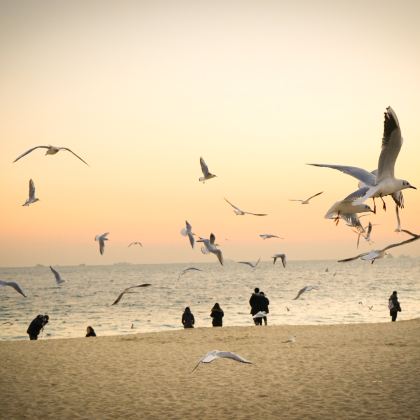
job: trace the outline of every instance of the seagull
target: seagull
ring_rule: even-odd
[[[249,266],[254,269],[257,267],[260,261],[260,257],[256,262],[255,264],[251,262],[245,261],[238,261],[239,264],[244,264]]]
[[[224,198],[226,202],[232,206],[236,215],[245,215],[247,214],[257,216],[267,216],[267,214],[252,213],[252,212],[243,211],[234,205],[225,198]]]
[[[276,235],[270,234],[260,234],[259,236],[264,240],[272,238],[274,238],[285,239],[282,237],[280,237]]]
[[[117,298],[112,304],[113,305],[114,305],[118,304],[121,299],[125,293],[133,293],[128,291],[131,289],[141,287],[147,287],[152,285],[148,283],[144,283],[144,284],[137,285],[129,287],[123,290]]]
[[[281,342],[284,343],[295,343],[296,341],[296,337],[292,335],[290,336],[289,336],[287,340]]]
[[[42,146],[37,146],[30,149],[25,152],[16,158],[13,162],[13,163],[30,153],[36,149],[40,148],[44,148],[47,149],[46,153],[44,154],[48,155],[52,155],[57,154],[60,150],[64,150],[68,151],[84,163],[89,166],[81,157],[74,153],[71,149],[64,147],[56,147],[51,145],[45,146],[40,145]]]
[[[191,271],[204,271],[200,269],[195,267],[189,267],[187,268],[182,271],[181,272],[178,277],[178,280],[181,279],[179,278],[188,272]]]
[[[373,309],[373,305],[367,307],[369,308],[367,309],[372,310]]]
[[[28,198],[23,205],[24,206],[28,206],[31,204],[37,202],[35,201],[39,201],[39,199],[35,197],[35,188],[34,183],[32,179],[30,179],[29,184],[29,196]]]
[[[216,177],[216,175],[210,173],[206,164],[203,158],[201,156],[200,159],[200,163],[202,172],[204,176],[199,178],[199,181],[205,183],[205,181],[210,179]]]
[[[127,246],[130,247],[133,245],[137,245],[141,247],[143,247],[142,243],[137,241],[133,241],[135,242],[132,242]]]
[[[201,358],[197,364],[192,371],[193,372],[196,370],[200,363],[210,363],[215,360],[219,358],[228,358],[239,362],[248,364],[252,364],[253,363],[236,354],[232,352],[221,351],[217,350],[214,350],[209,352]]]
[[[16,290],[16,292],[17,292],[23,296],[26,297],[26,296],[23,291],[17,283],[13,281],[6,281],[0,280],[0,287],[5,286],[9,286]]]
[[[259,312],[254,315],[253,314],[253,319],[263,318],[267,316],[267,313],[264,311],[259,311]]]
[[[301,204],[309,204],[309,201],[313,198],[317,196],[318,196],[324,192],[320,192],[304,200],[296,199],[289,199],[289,201],[294,201],[301,202]]]
[[[299,291],[297,295],[293,300],[297,300],[304,292],[307,292],[315,289],[315,290],[319,289],[319,286],[313,286],[309,285],[299,290]]]
[[[282,253],[279,253],[272,256],[273,260],[273,264],[275,264],[277,259],[277,258],[281,258],[282,262],[284,268],[286,268],[286,255]]]
[[[338,260],[338,262],[347,262],[355,260],[360,258],[362,260],[367,261],[371,261],[371,264],[373,264],[375,260],[385,257],[387,255],[386,251],[389,249],[410,243],[420,238],[420,235],[416,235],[406,230],[401,231],[407,233],[412,236],[412,238],[398,243],[391,244],[382,249],[376,250],[371,250],[370,252],[366,252],[358,255],[354,257]]]
[[[51,266],[49,266],[51,270],[55,277],[56,283],[57,285],[61,285],[60,284],[65,282],[65,280],[61,278],[61,275]]]
[[[192,227],[188,221],[185,221],[186,227],[181,230],[181,232],[180,232],[182,236],[188,236],[190,243],[192,248],[194,248],[195,238],[194,240],[194,235],[195,235],[192,231]]]
[[[373,225],[370,221],[368,225],[368,226],[362,229],[364,230],[362,231],[356,231],[352,230],[358,235],[357,244],[357,248],[359,247],[360,237],[362,237],[369,243],[371,243],[371,234],[373,226]],[[366,235],[363,235],[363,231],[364,231],[366,231]]]
[[[223,265],[223,259],[222,250],[218,249],[215,243],[215,236],[212,232],[210,235],[210,239],[203,238],[199,237],[201,238],[196,242],[203,242],[204,246],[204,247],[200,248],[203,254],[212,253],[216,255],[221,265]]]
[[[95,236],[95,241],[99,241],[99,250],[101,255],[103,255],[104,251],[105,243],[106,240],[108,240],[107,236],[109,233],[110,232],[103,233],[105,234],[99,235],[99,234]]]

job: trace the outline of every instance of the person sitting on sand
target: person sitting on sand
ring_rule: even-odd
[[[212,317],[212,323],[213,327],[222,327],[222,321],[224,314],[224,313],[219,304],[220,303],[215,303],[211,311],[210,317]]]
[[[262,311],[266,313],[267,315],[269,312],[269,307],[268,309],[269,304],[269,300],[265,295],[263,291],[261,291],[260,294],[260,299],[261,297],[260,304],[260,311]],[[267,325],[267,316],[264,316],[262,319],[264,320],[264,324]]]
[[[392,322],[395,322],[397,318],[398,312],[401,312],[401,309],[400,304],[398,300],[397,293],[397,291],[393,291],[393,292],[389,299],[388,306],[390,311],[390,315],[392,318]]]
[[[87,329],[86,337],[96,337],[96,334],[94,330],[91,326],[88,326]]]
[[[37,338],[40,332],[48,322],[49,320],[49,316],[47,315],[43,315],[39,314],[36,318],[32,320],[27,330],[27,334],[29,335],[30,340],[37,340]]]
[[[253,316],[262,310],[260,309],[261,299],[260,292],[259,288],[254,288],[254,292],[249,300],[249,303],[251,307],[250,313]],[[260,318],[254,318],[254,321],[255,325],[262,325],[262,319]]]
[[[182,323],[185,329],[186,328],[194,328],[194,325],[195,321],[194,316],[191,311],[189,307],[186,307],[182,316]]]

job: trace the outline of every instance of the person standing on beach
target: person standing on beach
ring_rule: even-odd
[[[194,316],[191,311],[189,307],[186,307],[182,316],[182,323],[185,329],[186,328],[194,328],[194,325],[195,321]]]
[[[269,299],[265,296],[264,292],[261,291],[260,294],[261,301],[260,302],[260,311],[262,311],[266,313],[267,315],[269,312],[269,307],[268,309],[269,303]],[[264,323],[267,327],[267,316],[264,316],[262,319],[264,320]]]
[[[222,327],[224,313],[219,304],[220,303],[215,303],[211,311],[210,317],[212,318],[212,323],[213,327]]]
[[[249,303],[251,307],[251,308],[250,312],[253,317],[257,313],[262,310],[260,309],[261,303],[261,299],[260,292],[259,288],[255,288],[254,291],[249,300]],[[262,325],[262,318],[254,318],[254,321],[255,325]]]
[[[96,334],[94,330],[91,326],[88,326],[87,329],[86,337],[96,337]]]
[[[36,318],[32,320],[27,330],[27,334],[29,335],[30,340],[37,340],[38,336],[40,332],[48,322],[49,320],[49,316],[47,315],[43,315],[39,314]]]
[[[392,322],[395,322],[397,318],[398,312],[401,312],[401,309],[400,304],[398,300],[397,293],[397,291],[393,291],[393,292],[389,299],[388,306],[390,311],[390,315],[392,318]]]

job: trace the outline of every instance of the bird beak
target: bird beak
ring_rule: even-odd
[[[418,189],[414,186],[410,186],[409,188],[416,189]]]

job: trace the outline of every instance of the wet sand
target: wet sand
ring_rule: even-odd
[[[0,393],[1,419],[23,418],[62,418],[225,419],[332,418],[336,419],[367,418],[389,419],[396,418],[412,419],[420,417],[420,319],[393,323],[307,326],[232,327],[208,328],[108,337],[0,342]],[[212,349],[233,351],[253,362],[252,366],[228,360],[218,360],[206,365],[201,364],[195,372],[191,373],[198,359]],[[296,343],[282,343],[291,335],[296,336]]]

